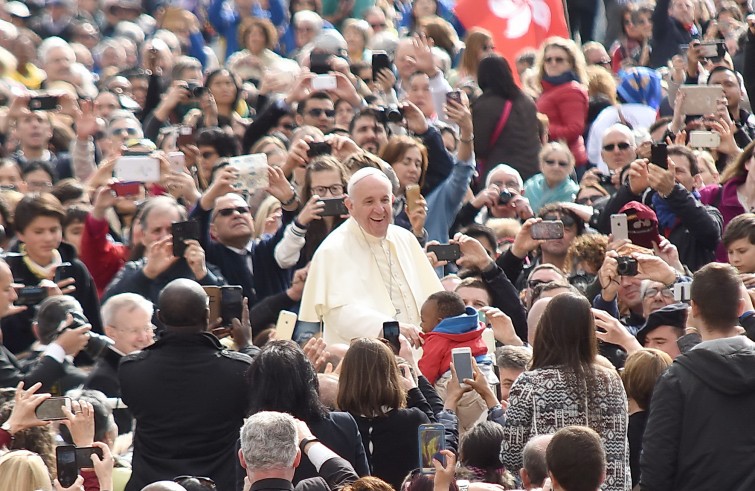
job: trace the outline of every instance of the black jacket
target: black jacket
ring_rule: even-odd
[[[319,471],[319,476],[300,481],[295,487],[292,482],[286,480],[273,478],[260,480],[252,484],[250,491],[336,491],[357,480],[358,477],[347,461],[339,457],[334,457],[324,462]]]
[[[84,383],[84,389],[99,390],[108,397],[117,398],[121,398],[121,390],[118,378],[118,366],[123,356],[109,348],[96,363],[93,369]],[[118,434],[124,434],[130,432],[133,426],[133,417],[129,409],[123,408],[113,410],[113,415],[118,428]]]
[[[755,421],[752,417],[752,409],[755,405],[755,344],[743,335],[701,343],[687,353],[679,356],[659,380],[654,390],[640,458],[641,472],[640,486],[643,491],[680,491],[685,490],[708,491],[742,491],[755,489]]]
[[[24,374],[22,365],[10,351],[0,343],[0,388],[15,388],[20,381],[23,381],[26,388],[38,382],[43,384],[41,388],[38,392],[41,393],[50,391],[53,384],[66,374],[62,364],[48,356],[43,356],[40,360],[30,372]]]
[[[148,484],[159,480],[170,480],[179,475],[207,476],[214,480],[219,491],[235,491],[234,472],[237,459],[236,443],[246,410],[246,395],[248,388],[244,375],[251,363],[251,358],[243,354],[225,350],[216,338],[208,333],[186,334],[167,333],[153,345],[141,351],[122,358],[118,374],[123,398],[136,420],[132,476],[126,487],[126,491],[138,491]]]
[[[85,265],[77,259],[74,247],[66,243],[61,243],[58,249],[63,261],[71,263],[71,277],[75,279],[75,291],[69,295],[74,297],[80,304],[86,317],[92,326],[92,330],[98,333],[103,333],[100,312],[100,304],[96,287],[90,274]],[[2,320],[3,343],[12,353],[19,353],[29,348],[36,339],[31,330],[31,325],[37,309],[34,307]],[[6,258],[11,269],[15,282],[30,286],[38,285],[40,280],[28,269],[21,256],[10,256]],[[11,251],[18,252],[18,246],[14,246]]]
[[[666,65],[669,60],[675,55],[680,53],[680,45],[684,45],[689,44],[693,37],[691,33],[679,22],[670,16],[668,11],[670,6],[671,0],[658,0],[655,7],[652,17],[653,25],[653,32],[651,44],[652,50],[649,63],[650,68],[658,68]],[[697,38],[703,34],[699,32]]]

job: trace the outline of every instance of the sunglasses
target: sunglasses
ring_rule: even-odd
[[[384,23],[373,23],[375,24],[370,24],[371,28],[375,29],[380,28],[386,28],[388,24]]]
[[[232,216],[234,212],[238,212],[240,214],[244,214],[249,212],[250,208],[246,206],[240,206],[238,207],[228,208],[217,210],[217,214],[221,216],[226,217]]]
[[[185,485],[183,484],[193,480],[197,481],[201,485],[203,489],[207,489],[213,491],[217,491],[216,483],[211,479],[207,477],[195,476],[183,475],[174,478],[172,481],[180,485]],[[192,487],[193,490],[196,487]]]
[[[546,57],[544,60],[545,63],[564,63],[568,60],[567,59],[563,57]]]
[[[603,150],[609,152],[613,151],[617,146],[619,150],[626,150],[630,148],[630,144],[626,142],[622,142],[617,144],[610,143],[612,144],[607,144],[603,146]]]
[[[564,227],[571,227],[577,224],[575,220],[571,215],[566,214],[561,215],[563,216],[552,215],[548,215],[541,217],[545,221],[555,221],[559,220],[563,223]]]
[[[598,196],[588,196],[580,198],[574,201],[578,204],[580,204],[585,205],[595,203],[593,202],[603,196],[599,195],[596,195]]]
[[[124,135],[133,136],[138,134],[138,129],[129,127],[125,128],[116,128],[111,130],[111,135],[116,136],[120,136]]]
[[[552,159],[544,159],[544,163],[550,166],[552,166],[557,165],[563,168],[567,168],[569,166],[569,162],[565,161],[559,161]]]
[[[548,283],[551,281],[545,280],[540,280],[534,279],[536,280],[528,280],[527,283],[528,288],[533,289],[542,284]]]
[[[297,127],[292,123],[285,123],[287,124],[282,124],[281,127],[289,131],[291,131],[295,129]]]
[[[336,111],[334,110],[328,110],[317,108],[313,108],[307,112],[308,115],[315,118],[319,117],[324,113],[326,117],[331,118],[335,117]]]

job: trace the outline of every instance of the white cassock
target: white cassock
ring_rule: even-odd
[[[428,296],[443,289],[439,280],[417,240],[409,231],[394,225],[390,225],[385,239],[376,238],[366,233],[353,218],[349,218],[324,240],[313,256],[303,293],[299,317],[302,321],[322,323],[324,340],[329,344],[340,343],[349,344],[352,339],[358,337],[379,337],[383,322],[393,320],[420,326],[420,308]]]

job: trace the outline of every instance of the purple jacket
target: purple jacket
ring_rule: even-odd
[[[707,186],[700,190],[701,202],[715,207],[721,212],[723,219],[723,226],[724,230],[732,219],[745,212],[741,204],[737,195],[737,187],[746,181],[746,175],[734,177],[722,186],[714,184]],[[726,248],[721,241],[716,249],[716,260],[720,262],[728,262],[728,257]]]

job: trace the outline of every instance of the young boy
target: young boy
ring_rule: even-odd
[[[461,297],[453,292],[442,291],[430,295],[420,310],[422,334],[424,340],[422,357],[418,363],[420,371],[435,387],[441,397],[445,397],[446,387],[450,377],[451,349],[461,347],[469,347],[478,365],[485,374],[492,366],[492,360],[488,354],[488,349],[482,337],[484,327],[479,323],[477,310],[465,306]],[[463,396],[457,407],[457,414],[459,421],[459,430],[462,434],[469,429],[480,419],[486,419],[487,406],[480,396],[472,390]]]
[[[736,268],[741,275],[746,275],[743,280],[748,288],[755,287],[755,246],[755,214],[751,213],[745,213],[736,217],[727,225],[722,238],[723,243],[726,248],[728,255],[729,263]]]

